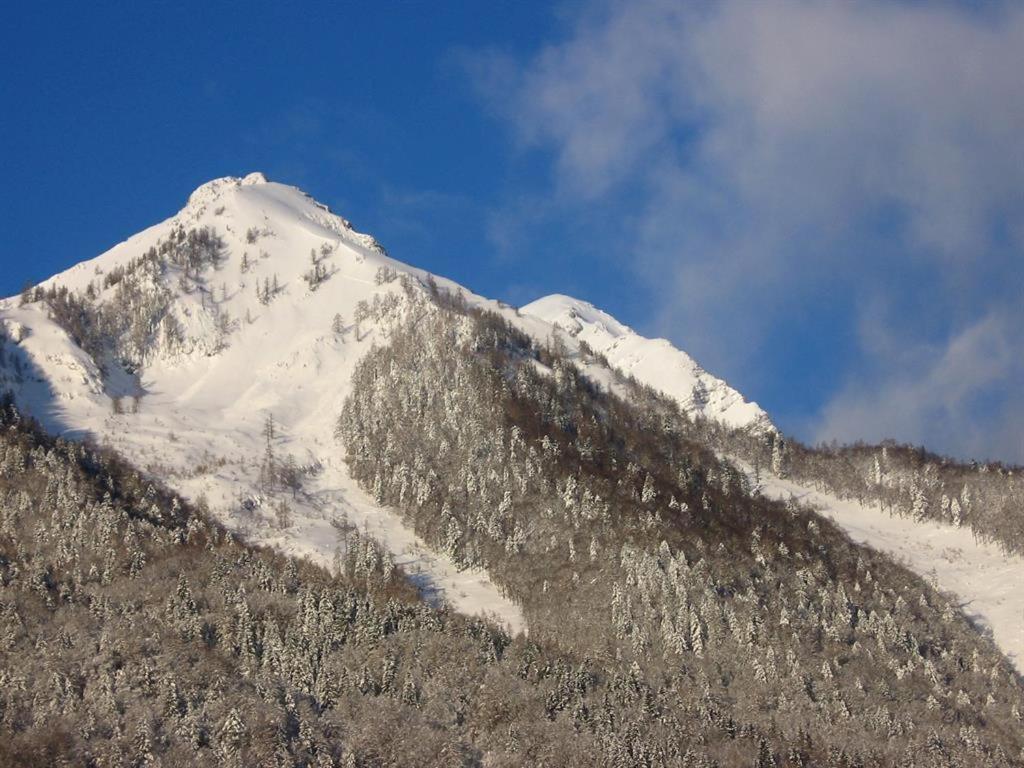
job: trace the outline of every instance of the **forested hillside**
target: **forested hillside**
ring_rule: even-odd
[[[587,655],[599,676],[627,672],[644,682],[646,716],[636,722],[635,764],[674,764],[679,746],[697,749],[722,765],[1005,765],[1022,756],[1021,685],[1008,663],[962,616],[953,602],[889,560],[852,544],[837,528],[810,512],[752,496],[743,475],[685,436],[693,430],[674,404],[637,386],[629,403],[594,387],[557,348],[539,348],[496,316],[467,306],[456,296],[441,292],[359,365],[339,427],[355,476],[383,502],[400,508],[421,535],[466,564],[482,564],[524,608],[534,637],[564,652]],[[601,735],[607,720],[578,712],[579,727]]]
[[[879,445],[811,446],[773,434],[759,436],[708,420],[700,420],[692,425],[690,433],[694,438],[725,453],[742,458],[759,470],[769,471],[845,498],[876,504],[890,513],[918,520],[932,520],[954,526],[970,528],[978,539],[999,544],[1007,553],[1024,554],[1024,473],[1021,468],[997,463],[967,463],[934,454],[922,448],[890,442]]]
[[[749,463],[755,474],[771,473],[862,504],[873,504],[890,513],[918,521],[928,520],[957,527],[968,527],[981,540],[998,544],[1009,554],[1024,554],[1024,471],[998,462],[965,462],[937,455],[921,447],[887,441],[877,445],[807,445],[781,435],[764,412],[722,381],[703,370],[692,358],[665,340],[645,338],[592,305],[571,297],[552,295],[523,306],[522,311],[557,325],[639,386],[648,387],[676,401],[693,419],[686,431],[696,441]]]
[[[620,755],[617,764],[630,766],[647,686],[628,671],[606,678],[581,657],[557,653],[522,638],[512,640],[495,627],[426,605],[374,544],[347,530],[339,535],[338,575],[237,542],[207,519],[112,456],[46,437],[5,403],[0,428],[0,765],[170,766],[191,765],[283,766],[590,765],[595,751]],[[600,737],[580,724],[581,718],[600,717],[606,722]]]

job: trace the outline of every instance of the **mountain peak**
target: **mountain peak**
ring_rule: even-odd
[[[589,302],[563,294],[552,294],[536,300],[521,308],[524,313],[542,318],[575,335],[586,326],[599,326],[610,335],[616,338],[634,333],[631,329]]]
[[[240,185],[246,186],[269,183],[264,173],[258,172],[253,172],[247,175],[240,180]]]
[[[213,179],[197,187],[188,198],[188,207],[194,207],[204,205],[220,197],[225,190],[245,186],[252,186],[269,183],[265,175],[257,171],[242,177],[227,176]]]

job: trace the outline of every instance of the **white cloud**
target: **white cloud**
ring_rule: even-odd
[[[876,437],[883,426],[897,438],[939,441],[943,450],[987,452],[982,438],[967,437],[971,423],[998,431],[989,443],[1024,461],[1024,449],[1014,445],[1024,388],[1020,367],[1006,361],[1024,356],[1016,328],[1024,327],[1024,140],[1024,7],[988,5],[981,11],[946,3],[728,0],[707,5],[644,0],[598,7],[581,15],[568,38],[549,46],[525,64],[500,60],[501,88],[492,101],[522,142],[554,151],[558,197],[563,204],[621,198],[640,264],[661,304],[654,322],[709,364],[747,379],[771,357],[764,349],[787,339],[819,311],[844,306],[851,329],[862,319],[857,309],[881,303],[892,308],[881,334],[898,335],[906,355],[885,355],[876,337],[860,334],[860,348],[846,362],[850,381],[822,413],[823,435]]]
[[[976,401],[1005,396],[1004,382],[1020,382],[1024,373],[1018,322],[1000,313],[993,313],[955,334],[943,346],[907,346],[904,342],[874,338],[867,340],[868,345],[886,348],[880,377],[864,381],[853,381],[826,407],[818,431],[818,438],[848,440],[863,438],[878,440],[896,434],[909,443],[923,443],[940,452],[954,452],[982,459],[1024,456],[1024,401],[1014,397],[992,409]],[[864,330],[872,334],[885,333],[876,327]]]

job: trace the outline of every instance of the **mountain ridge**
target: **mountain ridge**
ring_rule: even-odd
[[[245,175],[215,178],[199,186],[189,195],[183,208],[166,220],[140,231],[95,257],[84,260],[42,281],[40,287],[62,286],[73,292],[85,291],[112,270],[123,267],[156,243],[163,242],[176,227],[189,228],[201,225],[226,227],[230,248],[251,251],[247,258],[258,259],[260,238],[275,236],[268,223],[286,221],[321,239],[321,245],[337,238],[349,253],[343,255],[360,262],[367,258],[377,267],[389,267],[425,279],[429,276],[446,288],[463,291],[471,299],[507,314],[507,308],[478,296],[451,281],[390,257],[374,236],[356,231],[350,222],[298,188],[270,181],[259,171]],[[554,293],[518,308],[522,315],[559,328],[606,357],[613,367],[673,397],[687,413],[718,420],[731,427],[748,427],[761,432],[775,430],[766,412],[665,339],[647,339],[591,303]],[[298,248],[276,248],[290,255],[278,280],[297,284],[309,267]],[[549,337],[550,331],[520,319],[515,322],[536,338]],[[247,219],[246,237],[256,235],[252,243],[242,241],[230,218]],[[190,317],[201,325],[205,312],[189,310],[178,319],[191,326]],[[199,327],[193,337],[206,352],[209,327]],[[237,315],[259,309],[251,300],[238,307]],[[0,306],[12,307],[16,298],[0,299]],[[366,269],[354,279],[373,279]]]
[[[562,294],[553,294],[540,298],[520,308],[523,313],[538,317],[563,329],[575,338],[585,342],[596,352],[603,355],[619,370],[673,398],[683,410],[694,415],[720,421],[732,428],[748,428],[760,432],[776,431],[768,414],[720,378],[709,373],[688,354],[663,338],[646,338],[593,304]]]

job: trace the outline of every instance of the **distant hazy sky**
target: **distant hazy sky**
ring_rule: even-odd
[[[456,279],[479,292],[518,304],[556,290],[589,299],[647,335],[665,335],[768,409],[784,428],[808,440],[894,437],[962,456],[1024,459],[1024,5],[993,3],[727,0],[713,3],[628,2],[305,3],[19,3],[6,9],[0,29],[0,294],[90,257],[177,210],[193,188],[209,178],[261,170],[273,180],[298,185],[380,239],[395,257]]]

